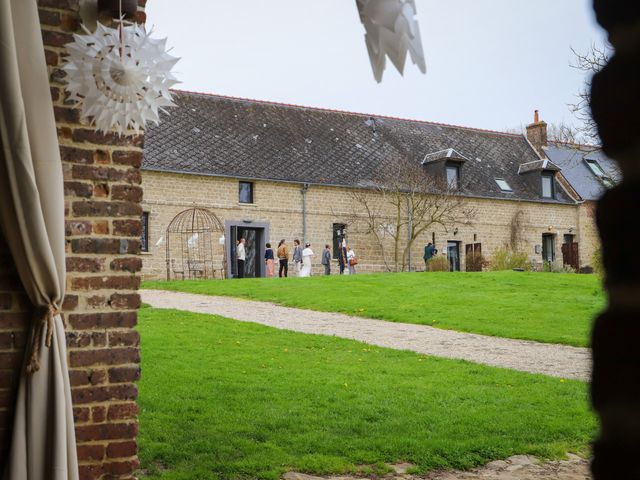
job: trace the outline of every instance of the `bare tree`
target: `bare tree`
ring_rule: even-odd
[[[406,270],[409,253],[416,239],[430,227],[439,226],[446,230],[454,225],[467,225],[471,224],[476,212],[467,199],[461,195],[459,190],[448,185],[444,179],[436,179],[425,171],[423,165],[405,159],[393,162],[377,175],[373,180],[349,192],[352,210],[348,221],[350,226],[360,232],[371,235],[375,240],[388,271],[402,271]],[[389,242],[392,246],[392,252],[387,251]]]
[[[579,129],[580,139],[583,142],[595,144],[600,144],[600,139],[598,135],[597,126],[591,114],[590,105],[590,99],[591,83],[593,75],[601,70],[608,62],[612,53],[612,48],[609,44],[599,45],[593,44],[585,54],[571,48],[575,60],[569,66],[586,73],[585,83],[577,96],[577,103],[568,105],[575,117],[583,122],[583,127]]]

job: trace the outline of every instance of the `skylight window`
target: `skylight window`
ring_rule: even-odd
[[[510,192],[514,191],[512,189],[506,180],[502,179],[495,179],[496,182],[501,190],[501,191],[506,192]]]
[[[607,177],[606,173],[604,171],[597,161],[591,159],[587,159],[586,162],[590,169],[597,177],[602,178]]]

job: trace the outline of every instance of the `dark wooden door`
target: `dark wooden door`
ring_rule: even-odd
[[[569,243],[564,243],[562,246],[563,264],[571,266],[573,268],[577,271],[579,270],[579,250],[577,242],[573,242]]]
[[[482,252],[481,243],[471,243],[465,245],[465,253],[466,257],[465,261],[466,265],[466,271],[482,271]]]

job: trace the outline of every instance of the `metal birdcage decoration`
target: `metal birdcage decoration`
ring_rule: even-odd
[[[216,215],[205,209],[194,207],[177,214],[169,224],[166,230],[166,258],[167,280],[176,279],[198,279],[215,278],[217,270],[221,270],[221,278],[224,278],[224,246],[218,242],[218,234],[224,234],[224,225]],[[214,248],[222,251],[216,252]],[[213,261],[220,258],[219,262]]]

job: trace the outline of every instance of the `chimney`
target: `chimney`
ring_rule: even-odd
[[[543,148],[547,146],[547,123],[539,120],[539,114],[538,110],[535,110],[534,115],[534,122],[526,126],[526,136],[537,152],[542,158],[547,158]]]

